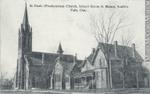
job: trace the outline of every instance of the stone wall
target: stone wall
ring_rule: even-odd
[[[30,66],[30,70],[29,79],[30,80],[29,83],[30,86],[28,87],[33,88],[47,89],[49,87],[49,83],[48,74],[44,72],[46,71],[42,71],[44,70],[44,67],[40,66]]]

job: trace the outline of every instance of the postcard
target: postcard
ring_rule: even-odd
[[[0,73],[0,93],[5,94],[11,93],[18,94],[27,94],[38,93],[43,94],[47,93],[52,94],[66,93],[73,94],[96,94],[94,93],[103,94],[142,94],[139,92],[144,92],[144,94],[149,94],[150,80],[150,35],[150,0],[77,0],[4,0],[0,0]]]

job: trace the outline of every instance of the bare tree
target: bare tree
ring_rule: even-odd
[[[126,30],[126,32],[122,34],[121,40],[121,44],[127,46],[131,46],[132,42],[134,38],[134,36],[132,32],[128,30],[127,32]]]
[[[92,30],[91,30],[94,36],[98,43],[101,42],[102,42],[102,46],[106,49],[108,50],[104,53],[107,55],[105,55],[107,63],[107,82],[108,88],[111,88],[112,86],[111,79],[110,60],[110,49],[112,48],[109,48],[108,44],[112,44],[112,43],[114,40],[116,36],[116,33],[120,32],[121,30],[122,29],[128,25],[125,25],[125,17],[124,17],[120,15],[115,12],[113,12],[111,13],[110,11],[110,16],[108,13],[106,16],[102,14],[101,17],[96,18],[95,16],[93,17],[92,15],[91,20],[91,24]]]
[[[111,43],[114,41],[115,36],[117,32],[122,31],[120,30],[128,25],[126,25],[124,24],[125,18],[126,17],[119,17],[116,12],[112,12],[111,14],[110,12],[110,16],[108,13],[107,18],[105,15],[101,15],[101,17],[96,18],[96,16],[94,17],[93,15],[91,18],[91,26],[93,27],[92,30],[92,34],[93,32],[95,39],[98,41],[96,42]]]

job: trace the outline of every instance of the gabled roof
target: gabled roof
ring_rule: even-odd
[[[59,54],[53,53],[49,53],[37,52],[34,52],[26,54],[27,58],[29,62],[30,66],[34,66],[34,67],[38,66],[36,67],[41,67],[45,68],[46,71],[47,69],[47,73],[50,74],[51,74],[53,70],[56,63],[56,60],[58,56],[59,58]],[[64,68],[65,67],[64,69],[68,71],[65,73],[69,73],[67,72],[71,70],[69,70],[72,65],[73,65],[74,57],[73,55],[68,55],[62,54],[61,59],[64,63],[63,64]],[[43,59],[43,63],[42,61]]]
[[[88,60],[89,59],[85,59],[82,66],[81,72],[83,72],[89,70],[93,70],[94,68]]]
[[[132,58],[139,62],[143,62],[143,59],[135,49],[135,59],[133,56],[133,48],[131,47],[121,45],[117,45],[117,57],[115,57],[115,46],[113,44],[99,43],[96,49],[95,53],[91,53],[88,58],[89,61],[93,64],[94,61],[100,49],[103,53],[104,53],[105,57],[109,50],[109,52],[110,59],[114,59],[117,58],[122,59],[125,58],[123,59]]]
[[[81,71],[82,66],[83,68],[84,62],[83,60],[76,60],[75,64],[71,72],[71,75],[75,75],[76,73],[80,73]]]
[[[35,65],[41,62],[36,62],[36,60],[42,60],[42,57],[43,57],[44,63],[47,64],[54,63],[56,59],[59,55],[60,54],[53,53],[49,53],[37,52],[34,52],[26,54],[33,60],[32,64]],[[68,62],[73,62],[74,56],[72,55],[62,54],[62,60]],[[42,56],[42,55],[43,55],[43,56]]]
[[[63,62],[59,63],[63,66],[63,70],[64,74],[70,75],[71,72],[74,66],[74,61],[73,63],[67,62]]]

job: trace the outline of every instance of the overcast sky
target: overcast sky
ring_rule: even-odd
[[[108,4],[107,0],[30,0],[28,1],[26,0],[28,4],[29,23],[30,23],[33,29],[33,51],[48,52],[56,52],[59,42],[61,42],[65,54],[73,54],[73,56],[76,52],[78,56],[78,58],[83,59],[88,56],[91,52],[92,48],[96,47],[97,43],[90,31],[91,31],[90,22],[90,15],[102,15],[99,13],[103,13],[109,9],[88,9],[87,12],[72,12],[71,13],[69,9],[47,8],[29,7],[30,4],[94,4],[99,4],[101,5],[110,4],[110,2]],[[8,77],[12,77],[13,75],[16,70],[17,59],[18,39],[18,29],[19,29],[23,19],[24,10],[24,6],[25,6],[24,0],[0,0],[0,21],[1,45],[0,68],[3,73],[6,72],[8,73]],[[144,57],[144,39],[145,35],[144,16],[144,0],[113,0],[113,4],[124,5],[128,5],[129,7],[130,8],[122,9],[117,10],[122,12],[120,13],[124,13],[127,18],[126,22],[130,24],[129,28],[128,28],[123,32],[125,35],[126,31],[130,31],[134,36],[133,42],[135,42],[137,46],[136,46],[139,53]]]

